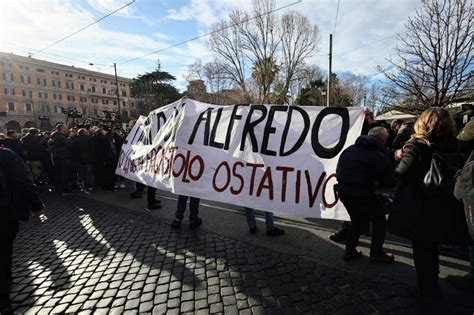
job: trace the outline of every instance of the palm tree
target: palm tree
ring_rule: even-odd
[[[277,76],[279,69],[272,57],[267,57],[255,62],[252,68],[252,77],[255,81],[258,87],[259,93],[259,102],[263,103],[267,102],[269,97],[271,85],[275,80]]]

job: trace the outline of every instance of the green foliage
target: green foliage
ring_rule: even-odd
[[[159,68],[156,70],[139,76],[132,81],[131,88],[133,94],[136,98],[140,98],[143,100],[138,105],[138,110],[139,114],[146,115],[153,110],[175,101],[183,96],[171,83],[177,78],[167,72],[158,70]]]
[[[299,93],[294,103],[298,105],[311,106],[325,106],[326,101],[326,97],[324,93],[325,93],[326,85],[325,81],[318,79],[310,82],[307,86],[302,88]]]

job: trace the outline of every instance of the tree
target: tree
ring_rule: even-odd
[[[248,59],[245,55],[242,49],[242,40],[238,26],[245,19],[243,11],[235,10],[230,15],[230,22],[226,21],[221,21],[214,24],[211,28],[211,34],[212,34],[208,43],[209,48],[217,54],[219,58],[219,63],[223,65],[222,71],[226,74],[226,76],[238,85],[243,90],[244,95],[248,95],[246,83],[246,63]]]
[[[266,58],[256,62],[252,69],[252,77],[257,84],[258,90],[258,103],[264,103],[269,101],[270,89],[272,84],[275,80],[277,76],[279,70],[273,59]]]
[[[351,72],[344,72],[339,74],[336,76],[334,75],[337,81],[333,81],[333,89],[331,99],[335,104],[330,106],[359,106],[363,105],[363,100],[366,93],[366,78],[361,75],[357,75]]]
[[[283,92],[284,88],[285,88],[283,83],[277,83],[274,88],[273,92],[271,92],[268,99],[269,99],[269,103],[274,104],[289,104],[290,102],[291,96],[287,93],[288,94],[283,94]]]
[[[310,81],[307,86],[302,88],[299,93],[294,103],[298,105],[302,105],[311,106],[309,105],[318,106],[326,106],[326,98],[325,94],[326,90],[326,84],[325,80],[321,79],[315,79],[317,80]]]
[[[182,97],[182,96],[174,86],[170,82],[174,81],[176,78],[167,72],[161,71],[159,65],[157,70],[141,75],[133,79],[131,86],[131,90],[134,96],[143,100],[143,102],[139,103],[138,114],[146,115],[153,110],[169,103],[173,102]]]
[[[405,109],[416,114],[431,106],[444,106],[455,100],[459,93],[473,76],[473,39],[474,35],[473,22],[474,18],[473,14],[474,10],[472,0],[423,0],[422,7],[417,10],[414,18],[409,18],[406,24],[406,31],[398,36],[399,43],[396,48],[397,59],[388,58],[391,70],[379,66],[379,69],[394,86],[392,91],[405,99]]]
[[[261,102],[268,99],[270,93],[276,82],[282,82],[284,86],[279,90],[284,99],[292,85],[294,77],[307,58],[317,51],[318,30],[316,26],[312,26],[307,18],[303,15],[294,11],[284,14],[281,18],[274,12],[275,6],[275,0],[253,0],[253,9],[251,13],[238,10],[233,11],[230,15],[230,22],[222,21],[217,23],[213,26],[209,43],[210,49],[216,53],[230,79],[238,85],[248,97],[248,101],[252,101],[252,87],[256,86],[257,101]],[[276,69],[281,69],[281,76],[276,80]]]
[[[319,31],[317,27],[312,25],[307,17],[296,11],[292,11],[283,15],[281,20],[282,52],[282,58],[284,77],[284,84],[281,91],[282,95],[286,95],[290,88],[291,83],[299,67],[303,66],[305,60],[312,56],[317,50],[317,43],[319,39]]]
[[[333,73],[331,81],[331,87],[330,106],[339,107],[343,107],[352,106],[356,105],[354,101],[353,95],[352,95],[348,85],[345,85],[346,82],[340,80],[337,75]]]

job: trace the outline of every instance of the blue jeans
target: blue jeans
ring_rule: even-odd
[[[184,218],[184,211],[185,213],[188,198],[190,198],[190,207],[189,205],[190,211],[189,219],[191,223],[192,222],[196,220],[198,216],[199,212],[199,207],[200,199],[198,198],[179,195],[178,199],[177,210],[175,214],[175,218],[180,221]]]
[[[245,207],[246,216],[247,222],[250,228],[252,228],[256,227],[256,223],[255,214],[253,209]],[[267,231],[275,229],[274,222],[273,213],[264,211],[265,216],[266,226]]]

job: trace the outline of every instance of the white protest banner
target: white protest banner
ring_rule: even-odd
[[[365,108],[310,107],[274,105],[211,105],[185,98],[149,113],[148,117],[140,117],[129,134],[122,148],[116,173],[137,182],[175,193],[294,216],[348,220],[348,215],[334,190],[336,167],[340,153],[347,147],[353,144],[361,132],[364,119]]]

